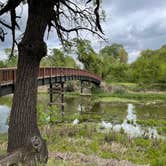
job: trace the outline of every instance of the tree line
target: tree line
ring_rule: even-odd
[[[77,45],[76,53],[78,56],[79,61],[83,63],[84,64],[84,68],[95,73],[99,75],[105,80],[111,82],[126,82],[141,83],[145,84],[154,83],[166,83],[166,46],[162,46],[160,49],[154,50],[145,50],[141,52],[139,57],[135,61],[130,64],[128,64],[128,54],[123,45],[119,44],[113,44],[109,46],[106,46],[99,51],[99,53],[96,53],[91,45],[89,41],[81,40],[80,40]]]
[[[43,58],[39,66],[45,67],[50,66],[63,67],[76,68],[80,68],[80,66],[77,62],[77,60],[83,64],[83,68],[92,72],[102,77],[102,79],[111,82],[120,82],[147,83],[166,83],[166,46],[162,46],[160,49],[154,50],[145,50],[141,52],[139,58],[131,64],[128,64],[128,54],[124,48],[122,44],[113,44],[109,46],[106,46],[97,53],[92,46],[90,41],[86,40],[78,40],[76,45],[66,52],[62,50],[58,49],[52,49],[50,53],[47,57]],[[0,67],[12,67],[16,66],[17,62],[17,54],[9,59],[0,61]],[[11,52],[8,48],[5,51],[7,55]],[[76,58],[74,59],[70,54],[75,54]]]

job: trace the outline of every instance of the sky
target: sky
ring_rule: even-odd
[[[102,22],[102,26],[105,33],[105,37],[109,40],[109,43],[105,43],[95,38],[91,37],[92,45],[98,50],[106,45],[115,43],[122,44],[128,53],[129,55],[129,63],[134,61],[139,56],[141,51],[147,49],[157,49],[166,44],[166,0],[102,0],[102,6],[106,13],[106,21]],[[59,47],[59,42],[55,34],[51,34],[49,39],[47,41],[48,47],[51,48],[55,47]],[[7,39],[4,43],[0,42],[0,54],[2,59],[3,51],[4,48],[9,48],[11,45],[11,36],[8,34]],[[23,9],[23,21],[27,16],[27,9]],[[23,8],[19,7],[19,12],[21,12]],[[21,28],[24,28],[25,24],[23,24]],[[21,31],[16,33],[21,34]]]

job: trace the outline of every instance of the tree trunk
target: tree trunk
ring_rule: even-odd
[[[13,101],[10,117],[8,135],[9,133],[8,144],[8,152],[11,153],[21,149],[24,153],[24,159],[31,163],[27,165],[33,165],[32,162],[38,160],[38,161],[42,159],[45,163],[47,160],[47,155],[48,157],[46,145],[41,136],[37,124],[37,112],[36,108],[37,102],[37,87],[38,85],[37,80],[39,68],[40,61],[42,57],[46,55],[47,51],[46,45],[43,39],[51,11],[53,6],[52,2],[45,0],[29,0],[28,3],[29,8],[28,11],[28,17],[27,26],[22,41],[19,43],[18,48],[19,56],[17,70],[17,76]]]

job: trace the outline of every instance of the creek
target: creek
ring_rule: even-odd
[[[91,97],[85,97],[79,96],[81,97],[73,97],[65,98],[65,113],[63,118],[74,125],[81,123],[96,123],[99,127],[101,131],[107,131],[112,130],[120,132],[122,130],[130,136],[132,137],[136,137],[163,138],[163,136],[158,133],[157,128],[161,126],[159,126],[150,124],[145,126],[136,122],[139,120],[148,121],[152,122],[157,120],[160,121],[164,121],[166,117],[166,105],[152,105],[134,104],[128,103],[122,104],[118,103],[100,102],[96,103],[92,101]],[[9,129],[7,124],[10,108],[4,105],[0,105],[0,133],[5,133]],[[60,116],[60,110],[59,112]]]

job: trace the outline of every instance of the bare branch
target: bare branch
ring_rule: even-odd
[[[9,25],[4,22],[0,20],[0,24],[1,24],[12,31],[12,47],[11,54],[10,58],[13,55],[15,43],[16,45],[17,43],[15,39],[15,29],[16,27],[19,28],[19,26],[16,21],[17,18],[21,18],[17,16],[16,13],[15,8],[23,1],[21,0],[8,0],[7,4],[5,5],[1,3],[0,4],[1,9],[0,10],[0,16],[9,11],[10,11],[11,23],[11,25]],[[1,27],[1,36],[0,34],[1,41],[4,41],[4,36],[5,38],[6,33],[4,33],[4,31]]]
[[[5,38],[6,33],[4,31],[0,26],[0,40],[3,42]]]
[[[85,4],[81,3],[78,4],[78,1],[64,0],[58,0],[60,1],[55,1],[55,6],[54,11],[52,14],[52,16],[48,26],[50,28],[48,28],[50,31],[51,27],[51,26],[55,28],[57,32],[57,34],[62,44],[68,40],[69,38],[69,34],[75,32],[77,37],[79,36],[79,32],[83,30],[91,32],[91,33],[96,35],[104,40],[103,33],[100,23],[100,16],[99,14],[100,0],[96,0],[96,4],[94,10],[93,7],[94,7],[92,3],[92,6],[87,5],[93,0],[85,0],[84,3]]]
[[[9,29],[11,29],[13,28],[9,25],[0,20],[0,24],[1,24]]]
[[[48,27],[48,36],[51,29],[51,27],[55,28],[58,36],[62,44],[66,43],[70,36],[70,33],[75,33],[78,38],[80,35],[80,31],[86,31],[91,32],[91,33],[96,35],[104,40],[103,34],[104,34],[100,24],[100,17],[99,13],[100,5],[100,0],[95,0],[95,7],[93,3],[93,0],[83,0],[79,1],[75,0],[51,0],[49,1],[53,1],[54,8],[53,9],[49,14]],[[15,35],[15,31],[16,27],[19,28],[19,27],[16,20],[18,18],[15,11],[16,7],[24,0],[8,0],[7,4],[0,3],[0,16],[9,11],[10,13],[11,21],[11,25],[9,25],[2,20],[0,20],[0,24],[5,27],[11,30],[12,32],[12,42],[13,40],[12,49],[12,55],[14,48],[15,43],[16,45]],[[1,41],[4,41],[5,34],[3,28],[2,30],[2,26],[0,29]],[[31,0],[28,0],[28,5],[30,4]]]
[[[103,33],[100,23],[99,9],[100,4],[100,0],[96,0],[96,5],[97,5],[94,11],[94,12],[96,16],[96,25],[100,32]]]
[[[12,9],[14,9],[23,1],[21,0],[9,0],[5,6],[0,10],[0,16],[9,11]]]
[[[10,58],[12,56],[14,51],[15,43],[17,43],[15,39],[15,27],[18,27],[19,29],[18,23],[17,25],[16,18],[17,18],[15,9],[11,9],[10,11],[11,21],[12,37],[12,46]]]

